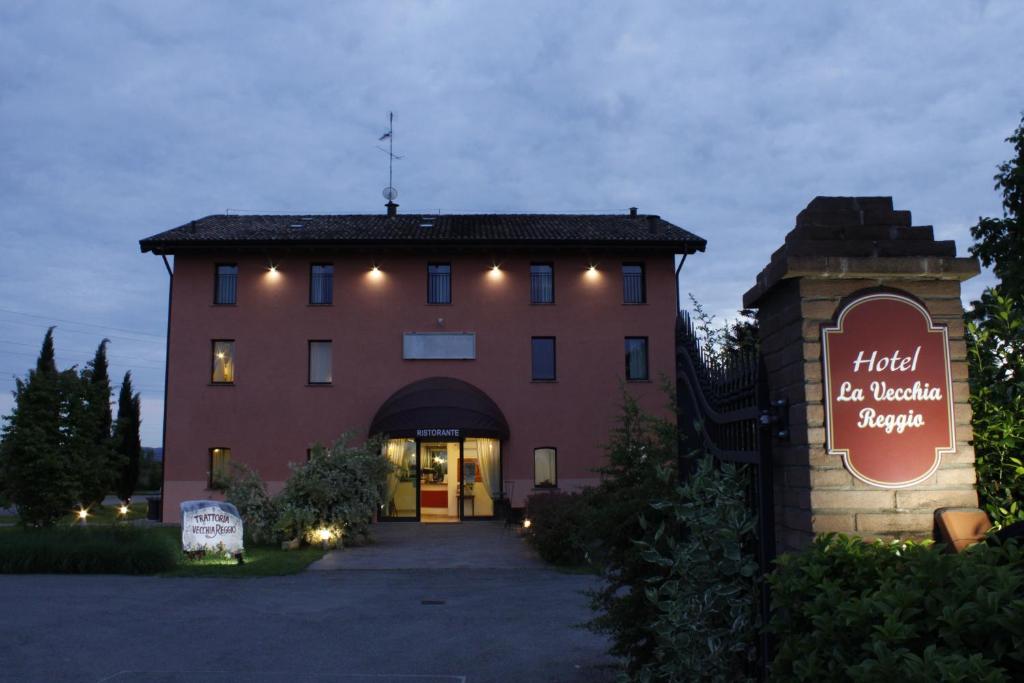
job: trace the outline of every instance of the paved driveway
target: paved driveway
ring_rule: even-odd
[[[591,617],[581,590],[594,587],[594,577],[562,574],[543,567],[515,536],[488,522],[441,527],[413,524],[378,525],[379,545],[330,553],[315,570],[297,576],[245,580],[99,576],[0,576],[0,681],[278,681],[446,683],[489,681],[606,681],[614,678],[604,639],[574,626]]]

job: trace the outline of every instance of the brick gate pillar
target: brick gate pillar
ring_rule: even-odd
[[[816,534],[835,531],[871,538],[919,538],[932,536],[934,510],[944,506],[977,506],[972,438],[961,289],[961,282],[980,272],[975,258],[957,258],[954,241],[935,241],[932,226],[912,227],[910,211],[894,211],[891,197],[817,197],[798,215],[795,226],[742,300],[745,307],[758,309],[762,349],[772,398],[789,400],[791,439],[774,447],[777,546],[780,552],[805,547]],[[827,453],[822,374],[821,324],[833,321],[840,300],[859,290],[881,286],[906,291],[924,304],[936,324],[948,325],[957,452],[942,456],[940,468],[921,484],[896,490],[876,487],[856,479],[844,467],[843,458]]]

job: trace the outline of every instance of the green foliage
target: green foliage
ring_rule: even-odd
[[[773,681],[1008,681],[1024,679],[1024,548],[1015,543],[999,546],[978,545],[961,554],[949,554],[930,544],[890,543],[867,544],[856,538],[830,535],[820,537],[806,552],[781,556],[771,577],[773,613],[770,629],[778,638],[777,654],[772,666]]]
[[[978,488],[982,504],[998,526],[1024,520],[1024,122],[1023,118],[1021,124],[1007,141],[1014,145],[1015,157],[1000,166],[996,177],[996,189],[1002,191],[1004,212],[1003,218],[981,218],[971,233],[977,241],[970,251],[987,266],[991,266],[1000,281],[996,287],[987,289],[968,315],[967,339]]]
[[[117,484],[116,493],[121,500],[128,500],[134,492],[139,480],[142,450],[140,438],[141,412],[140,395],[133,392],[130,370],[125,375],[119,392],[117,422],[114,429],[113,444],[115,451],[121,458],[122,465]]]
[[[607,450],[609,465],[601,470],[605,481],[576,500],[585,510],[565,514],[580,527],[570,543],[585,550],[589,559],[602,571],[602,587],[591,594],[591,605],[599,614],[589,625],[612,639],[612,653],[624,658],[628,676],[638,680],[741,680],[748,672],[754,652],[756,566],[753,559],[754,520],[744,501],[748,472],[726,465],[716,467],[711,457],[696,459],[690,480],[676,485],[678,433],[674,422],[648,415],[626,393],[620,423],[612,433]]]
[[[178,563],[179,549],[173,537],[159,532],[164,530],[118,525],[93,527],[60,527],[45,529],[14,529],[0,530],[0,573],[55,573],[150,574],[173,569]]]
[[[302,538],[311,543],[318,542],[317,529],[329,529],[332,540],[344,538],[347,543],[369,539],[369,526],[374,514],[384,502],[384,487],[392,466],[383,453],[379,439],[373,439],[358,447],[350,446],[346,434],[328,449],[319,444],[312,449],[311,458],[307,463],[291,466],[292,472],[278,500],[280,515],[278,528],[290,538]]]
[[[1024,309],[996,290],[989,290],[975,308],[983,307],[985,312],[982,320],[968,323],[968,354],[978,490],[982,505],[996,524],[1003,525],[1024,520]]]
[[[573,567],[585,564],[588,558],[588,549],[592,542],[587,533],[590,525],[590,518],[594,511],[590,503],[591,492],[569,493],[557,491],[537,493],[526,499],[525,517],[530,520],[530,526],[525,532],[525,538],[545,561],[556,565]]]
[[[67,415],[75,404],[77,383],[57,371],[54,359],[53,327],[46,332],[36,368],[29,371],[26,379],[16,379],[15,404],[11,415],[6,417],[0,445],[0,471],[6,497],[17,507],[21,523],[27,525],[51,525],[70,511],[79,498],[78,480],[74,461],[65,450],[71,435],[65,427]]]
[[[730,323],[726,322],[719,326],[715,320],[715,316],[707,312],[699,300],[690,292],[689,297],[693,311],[692,315],[698,335],[701,340],[701,348],[706,358],[721,363],[727,363],[738,355],[755,351],[759,348],[759,328],[755,309],[742,309],[738,311],[740,317]]]
[[[670,498],[651,505],[666,514],[652,533],[636,543],[642,559],[657,572],[647,580],[643,592],[655,611],[653,621],[649,623],[650,659],[635,663],[635,681],[670,681],[693,680],[726,681],[753,680],[756,669],[758,566],[753,556],[757,523],[744,498],[750,482],[746,468],[717,462],[711,455],[702,456],[690,478],[675,488]]]
[[[281,541],[281,534],[277,527],[280,519],[280,511],[277,503],[268,493],[265,484],[254,469],[245,465],[234,464],[235,472],[228,485],[226,492],[226,499],[236,506],[244,522],[245,533],[257,544],[269,544]]]
[[[114,485],[121,468],[121,458],[114,448],[111,440],[112,418],[110,405],[111,391],[106,350],[109,340],[103,339],[99,345],[94,357],[77,378],[81,386],[69,390],[69,396],[73,396],[73,403],[69,404],[69,418],[67,427],[69,434],[68,447],[76,464],[81,502],[88,507],[99,504]],[[70,389],[75,384],[75,378],[69,370],[66,379]]]
[[[1000,282],[1002,293],[1017,302],[1024,301],[1024,116],[1013,135],[1005,139],[1014,146],[1014,157],[999,166],[999,171],[995,176],[995,189],[1001,191],[1003,198],[1003,218],[979,218],[978,224],[971,228],[971,233],[976,242],[969,251],[979,258],[985,266],[992,267]]]

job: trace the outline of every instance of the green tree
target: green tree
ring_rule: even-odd
[[[114,449],[123,461],[116,492],[121,500],[127,501],[134,491],[139,479],[142,450],[139,431],[141,423],[140,395],[133,392],[130,371],[126,372],[119,391],[117,422],[114,431]]]
[[[971,231],[976,241],[970,251],[991,268],[999,279],[998,285],[987,289],[968,315],[967,341],[978,489],[982,505],[999,525],[1024,519],[1024,367],[1024,120],[1006,141],[1014,145],[1015,157],[999,166],[994,186],[1003,193],[1003,218],[981,218]]]
[[[74,406],[70,413],[71,420],[69,425],[75,458],[78,462],[82,503],[87,506],[98,505],[115,484],[121,472],[121,458],[114,449],[111,436],[112,418],[110,403],[111,389],[106,348],[110,341],[104,338],[99,345],[94,357],[82,372],[80,378],[80,405]]]
[[[1024,301],[1024,115],[1015,133],[1005,140],[1013,145],[1015,156],[998,167],[999,171],[994,177],[996,189],[1003,194],[1003,218],[979,218],[978,224],[971,228],[971,233],[976,242],[969,250],[987,267],[991,267],[1000,281],[998,287],[1003,295],[1008,296],[1019,305]]]
[[[69,512],[79,497],[79,493],[74,461],[69,457],[65,448],[68,434],[63,424],[69,405],[65,373],[57,372],[52,326],[46,333],[35,369],[29,371],[26,379],[17,379],[14,393],[15,405],[11,415],[6,417],[0,445],[0,468],[7,497],[17,508],[21,523],[27,525],[50,525]]]

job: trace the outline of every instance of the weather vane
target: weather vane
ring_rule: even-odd
[[[379,141],[388,140],[388,150],[378,145],[377,148],[388,156],[388,185],[384,189],[382,193],[384,198],[388,200],[389,206],[397,198],[398,194],[397,190],[393,187],[393,161],[402,159],[402,156],[393,154],[393,112],[388,112],[388,130],[384,134],[380,136]]]

